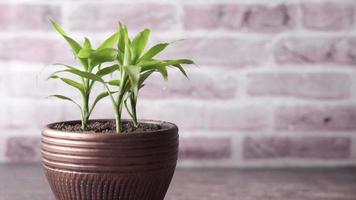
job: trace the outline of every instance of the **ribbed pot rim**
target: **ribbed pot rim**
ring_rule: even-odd
[[[161,129],[152,131],[137,132],[131,133],[101,133],[83,132],[79,132],[63,131],[51,128],[52,127],[57,124],[63,123],[67,124],[68,123],[81,123],[81,121],[79,120],[75,120],[61,121],[48,124],[43,128],[42,133],[44,135],[52,137],[69,138],[76,138],[97,139],[122,138],[138,137],[147,136],[147,134],[162,134],[176,130],[178,131],[178,127],[173,123],[165,121],[157,120],[148,120],[144,119],[142,120],[138,120],[139,123],[156,124],[166,127]],[[90,122],[95,121],[110,121],[115,119],[91,119]],[[132,121],[127,119],[123,119],[122,122],[127,122]]]

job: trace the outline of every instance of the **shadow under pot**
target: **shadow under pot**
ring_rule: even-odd
[[[140,123],[159,125],[160,129],[153,131],[146,131],[131,133],[103,133],[75,132],[61,131],[54,128],[59,124],[77,124],[81,122],[73,121],[63,122],[47,125],[42,134],[42,160],[44,172],[51,188],[57,200],[163,200],[167,191],[174,173],[177,161],[178,147],[178,129],[176,125],[167,122],[143,120]],[[109,120],[92,120],[98,122],[104,122]],[[124,123],[128,123],[127,119]]]

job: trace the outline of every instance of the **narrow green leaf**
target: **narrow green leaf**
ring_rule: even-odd
[[[132,59],[131,55],[132,57],[131,53],[131,49],[127,40],[125,42],[124,53],[124,57],[123,64],[124,66],[132,64],[131,63],[131,57]]]
[[[96,73],[97,76],[102,77],[106,75],[110,74],[118,70],[119,70],[119,65],[116,64],[108,67],[106,67],[100,70]]]
[[[116,49],[111,48],[107,48],[103,49],[97,50],[91,53],[91,59],[93,59],[93,61],[100,63],[114,61],[116,59],[118,52]]]
[[[129,44],[130,44],[130,39],[129,41],[127,27],[123,24],[120,22],[119,25],[119,33],[120,37],[119,35],[118,45],[118,49],[122,52],[126,51],[125,50],[126,42]]]
[[[143,51],[146,46],[150,35],[150,30],[148,29],[146,29],[141,32],[133,39],[132,44],[132,46],[134,57],[135,62],[141,55]]]
[[[161,66],[165,66],[181,64],[194,64],[194,62],[190,60],[186,59],[178,59],[176,60],[165,60],[158,64],[156,65]]]
[[[183,67],[179,64],[174,64],[173,66],[179,69],[184,76],[189,79],[187,74]]]
[[[85,78],[96,81],[104,83],[105,81],[100,77],[92,73],[80,71],[81,70],[76,70],[70,69],[72,70],[66,70],[66,71],[71,73],[74,74],[75,74],[83,78]]]
[[[76,67],[65,64],[59,63],[54,63],[56,64],[52,64],[58,66],[63,66],[69,69],[78,69]]]
[[[140,70],[141,70],[139,66],[133,65],[126,65],[128,66],[124,66],[125,71],[128,73],[130,81],[132,85],[133,86],[137,86],[140,76]]]
[[[108,85],[115,86],[120,86],[121,81],[119,80],[112,80],[106,83],[110,84]]]
[[[89,39],[85,37],[85,40],[83,45],[83,49],[92,49],[92,46]]]
[[[82,110],[81,106],[75,101],[72,99],[63,95],[51,95],[48,97],[53,97],[63,100],[69,101],[73,103],[79,107],[80,109],[81,110]]]
[[[157,67],[157,71],[161,74],[164,80],[168,80],[168,72],[166,66],[159,66],[161,67]]]
[[[52,25],[57,31],[58,32],[62,35],[67,35],[65,32],[54,20],[50,19],[50,21]]]
[[[80,44],[66,34],[62,28],[56,23],[52,20],[50,20],[52,25],[57,31],[59,33],[60,33],[71,47],[75,55],[76,56],[82,48]],[[88,64],[86,59],[79,58],[80,61],[86,70],[88,68]]]
[[[151,60],[149,61],[141,61],[138,65],[144,68],[145,67],[149,67],[160,64],[161,63],[163,62],[159,60]]]
[[[177,64],[195,64],[194,61],[187,59],[179,59],[175,60],[167,60],[167,62],[171,62],[172,64],[170,65]]]
[[[139,84],[138,82],[139,87],[141,87],[145,81],[154,71],[155,70],[149,70],[151,71],[147,71],[141,74],[139,80]]]
[[[79,57],[77,58],[81,58],[85,59],[89,58],[94,51],[91,49],[84,49],[84,48],[80,50],[77,55]]]
[[[125,45],[125,33],[123,29],[123,24],[120,23],[119,26],[119,35],[118,44],[118,48],[120,51],[120,52],[124,53]]]
[[[139,58],[138,62],[143,61],[151,60],[151,59],[165,49],[169,44],[170,43],[162,43],[158,44],[149,49],[141,58]]]
[[[109,96],[109,92],[103,92],[99,94],[95,99],[92,105],[90,111],[90,115],[91,113],[99,101],[103,99],[108,96]],[[113,94],[117,93],[117,91],[110,91],[111,94]]]
[[[63,78],[58,76],[59,75],[51,75],[50,78],[55,79],[59,79],[68,85],[77,89],[83,94],[84,94],[84,86],[81,84],[77,82],[67,78]]]
[[[140,70],[141,70],[139,66],[133,65],[127,65],[129,66],[124,66],[125,71],[126,71],[129,76],[129,78],[131,85],[131,89],[135,97],[137,96],[138,92],[140,74]]]
[[[120,33],[116,32],[107,39],[100,45],[99,46],[97,49],[98,50],[109,48],[112,48],[117,42],[119,38],[119,34]]]

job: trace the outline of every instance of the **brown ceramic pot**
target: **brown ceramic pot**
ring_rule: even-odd
[[[173,123],[146,120],[140,122],[149,123],[158,123],[162,125],[163,129],[152,132],[124,134],[117,134],[69,133],[51,129],[54,124],[50,124],[42,131],[42,158],[44,171],[53,192],[57,200],[163,200],[167,191],[176,167],[178,148],[178,128]],[[78,123],[73,120],[65,123]]]

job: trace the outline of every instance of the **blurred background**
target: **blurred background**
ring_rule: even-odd
[[[132,36],[144,28],[150,28],[152,32],[151,44],[161,41],[185,40],[174,43],[162,57],[167,58],[191,58],[198,64],[187,68],[190,78],[189,82],[176,71],[170,71],[170,81],[165,83],[160,77],[152,77],[142,93],[138,111],[140,118],[171,121],[179,125],[181,138],[179,166],[200,167],[325,167],[356,165],[356,2],[352,0],[274,0],[141,0],[137,1],[109,0],[96,1],[92,0],[0,0],[0,162],[21,163],[35,163],[40,161],[39,151],[41,128],[47,123],[65,120],[80,119],[79,111],[71,103],[45,98],[49,95],[59,93],[78,98],[77,92],[58,82],[45,80],[52,68],[51,64],[60,62],[70,64],[76,63],[68,45],[50,26],[49,19],[55,19],[73,38],[83,41],[85,35],[98,43],[116,30],[118,21],[127,24]],[[110,101],[103,101],[97,108],[93,118],[113,118]]]

